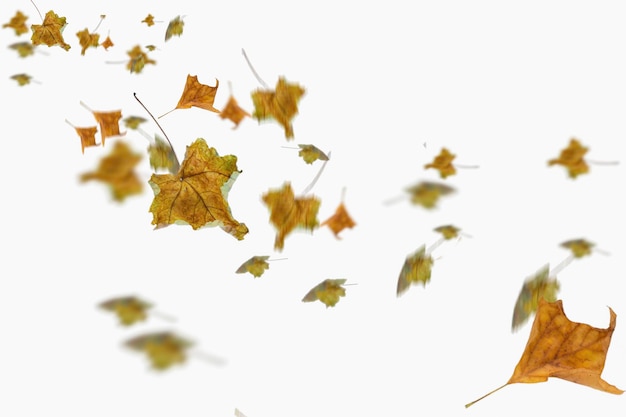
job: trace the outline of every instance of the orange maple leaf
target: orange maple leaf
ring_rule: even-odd
[[[21,11],[18,10],[15,15],[11,18],[9,22],[2,25],[3,28],[13,28],[16,36],[20,35],[28,32],[28,28],[25,23],[29,16],[24,15]]]
[[[97,48],[99,45],[99,34],[95,33],[90,33],[87,27],[85,29],[76,33],[76,35],[79,39],[79,43],[82,47],[81,51],[81,55],[85,55],[87,48],[92,47]]]
[[[111,39],[110,36],[107,36],[106,38],[100,45],[106,50],[111,47],[115,45],[114,44]]]
[[[302,300],[304,302],[310,302],[318,300],[325,304],[327,308],[335,306],[341,297],[345,296],[345,288],[341,287],[348,280],[344,279],[326,279],[314,287],[306,294]]]
[[[185,157],[177,174],[153,174],[149,182],[155,194],[149,211],[153,213],[153,223],[158,229],[176,223],[188,224],[195,230],[204,226],[218,226],[241,241],[249,231],[245,224],[239,222],[233,218],[227,200],[229,190],[239,173],[236,163],[238,158],[232,154],[220,157],[215,149],[208,146],[204,139],[199,138],[187,147]]]
[[[456,169],[452,163],[456,156],[449,152],[448,148],[442,148],[439,155],[435,157],[432,163],[426,164],[424,166],[425,169],[432,168],[436,169],[440,172],[440,177],[445,179],[447,177],[456,174]]]
[[[321,223],[321,226],[327,225],[332,231],[334,235],[337,239],[340,239],[339,233],[346,228],[353,228],[356,224],[350,216],[342,201],[339,205],[333,215]]]
[[[234,124],[233,129],[237,128],[240,123],[245,117],[249,117],[251,116],[248,112],[241,108],[232,94],[224,107],[221,111],[219,115],[221,119],[227,119],[231,120]]]
[[[270,210],[270,221],[275,227],[277,231],[274,248],[280,251],[284,246],[284,238],[295,229],[300,227],[311,231],[318,226],[318,222],[317,215],[321,201],[314,196],[308,197],[300,197],[296,198],[292,189],[290,183],[285,183],[281,189],[275,190],[270,190],[262,196],[262,200]]]
[[[480,398],[465,405],[466,408],[504,387],[514,383],[535,383],[547,381],[549,377],[555,377],[580,384],[613,394],[622,394],[624,391],[604,381],[601,377],[612,335],[616,325],[616,315],[610,307],[610,323],[607,329],[599,329],[583,323],[572,322],[565,315],[561,299],[551,303],[541,299],[525,350],[511,377],[507,383]]]
[[[218,113],[221,112],[213,106],[215,97],[219,86],[219,80],[216,79],[216,86],[213,87],[199,83],[197,76],[192,76],[188,74],[183,92],[179,101],[175,108],[164,114],[159,117],[160,118],[177,109],[188,109],[192,107],[196,107]]]
[[[81,182],[96,180],[107,183],[110,187],[113,198],[117,201],[121,202],[128,196],[141,193],[143,189],[143,182],[140,181],[134,170],[135,167],[143,157],[139,154],[135,154],[128,145],[121,141],[117,141],[110,154],[106,157],[102,158],[96,171],[84,173],[80,178]]]
[[[288,83],[283,77],[280,77],[276,85],[275,90],[255,90],[251,95],[255,109],[253,115],[259,122],[263,120],[273,118],[284,127],[285,137],[289,140],[293,139],[294,135],[293,128],[291,121],[294,116],[298,114],[298,102],[305,93],[305,89],[297,84]]]
[[[575,178],[579,175],[584,174],[589,172],[589,167],[583,158],[588,151],[588,148],[582,146],[578,139],[572,138],[567,148],[562,150],[559,157],[548,161],[548,166],[556,165],[556,164],[564,166],[568,171],[569,178]]]
[[[42,25],[31,25],[32,34],[31,36],[31,40],[34,45],[44,44],[50,47],[56,45],[60,46],[67,51],[72,47],[67,42],[66,44],[62,35],[62,31],[67,24],[65,17],[60,17],[50,9],[46,14]]]

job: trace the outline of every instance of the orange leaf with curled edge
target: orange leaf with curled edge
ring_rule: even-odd
[[[95,135],[97,132],[97,126],[92,126],[88,127],[73,127],[79,136],[81,141],[81,148],[83,155],[86,147],[96,146],[100,144],[96,143]]]
[[[18,10],[15,15],[11,18],[9,22],[2,25],[3,28],[10,28],[14,29],[15,35],[19,36],[20,35],[28,32],[28,28],[25,23],[29,16],[24,15],[21,11]]]
[[[456,169],[452,163],[456,156],[449,152],[448,148],[442,148],[439,154],[434,159],[432,163],[426,164],[424,166],[425,169],[432,168],[436,169],[440,172],[440,177],[445,179],[447,177],[456,174]]]
[[[156,225],[157,229],[176,223],[189,224],[194,230],[206,226],[219,226],[225,231],[240,240],[249,232],[245,224],[239,222],[233,218],[227,200],[229,190],[240,172],[237,168],[237,157],[233,155],[228,155],[220,157],[215,149],[208,146],[204,139],[200,138],[187,147],[185,157],[177,174],[153,174],[149,182],[154,192],[154,198],[149,211],[153,213],[152,224]]]
[[[321,223],[321,226],[327,225],[331,230],[336,238],[339,239],[341,238],[337,235],[346,228],[353,228],[356,224],[350,216],[342,201],[339,205],[333,215]]]
[[[107,300],[99,304],[99,307],[105,310],[114,312],[117,316],[121,325],[128,326],[140,321],[145,321],[147,317],[147,310],[151,308],[151,304],[136,297],[132,296],[126,297],[119,297]]]
[[[87,27],[85,29],[76,33],[76,35],[82,48],[81,51],[81,55],[85,55],[87,48],[92,47],[96,48],[100,45],[99,42],[99,34],[95,33],[90,33]]]
[[[319,226],[317,215],[321,201],[314,196],[308,197],[300,197],[296,198],[290,183],[285,183],[281,189],[273,190],[269,190],[266,194],[262,195],[262,199],[265,204],[270,210],[270,221],[275,227],[277,231],[274,248],[280,251],[283,249],[285,237],[297,228],[303,228],[311,231]]]
[[[107,112],[92,111],[93,115],[100,127],[102,145],[104,146],[106,138],[124,136],[126,132],[121,133],[119,126],[119,121],[122,117],[121,110],[114,111],[105,111]]]
[[[44,44],[50,47],[56,45],[58,45],[67,51],[72,47],[69,44],[65,43],[62,33],[63,30],[67,24],[65,17],[60,17],[50,9],[46,14],[42,25],[31,25],[31,29],[32,33],[31,38],[33,45],[39,45]]]
[[[219,115],[221,119],[227,119],[231,120],[234,124],[233,129],[237,128],[240,123],[246,116],[248,117],[252,116],[242,108],[239,105],[235,98],[231,95],[229,99],[224,107],[221,111]]]
[[[344,279],[327,279],[322,282],[313,288],[306,294],[302,300],[304,302],[310,302],[318,300],[325,304],[327,308],[335,306],[341,297],[345,296],[345,290],[342,286],[348,280]]]
[[[577,139],[572,138],[567,148],[562,150],[559,157],[548,161],[548,166],[557,165],[555,164],[561,165],[567,168],[569,177],[574,179],[579,175],[584,174],[589,172],[589,167],[585,161],[584,156],[588,151],[588,147],[583,147]]]
[[[252,115],[259,121],[272,118],[284,127],[286,140],[292,140],[294,136],[293,127],[291,123],[292,118],[298,113],[298,102],[305,93],[305,89],[297,84],[288,83],[283,77],[280,77],[276,85],[275,90],[255,90],[251,95],[255,109]]]
[[[191,347],[193,343],[169,332],[158,332],[154,333],[150,333],[135,337],[125,342],[124,345],[133,350],[146,353],[151,362],[153,368],[159,370],[165,370],[176,364],[183,364],[186,360],[186,350]]]
[[[221,112],[213,106],[215,97],[219,86],[219,80],[216,79],[216,86],[213,87],[199,83],[197,76],[192,76],[188,74],[184,90],[178,103],[175,108],[164,114],[158,117],[160,118],[177,109],[190,109],[192,106],[218,113]]]
[[[572,322],[565,315],[561,299],[551,303],[541,299],[525,350],[511,377],[507,383],[476,400],[465,405],[466,408],[470,406],[507,385],[515,383],[535,383],[547,381],[549,377],[555,377],[580,384],[606,392],[621,395],[624,391],[604,381],[601,377],[612,335],[616,325],[616,314],[609,306],[610,322],[607,329],[599,329],[583,323]]]
[[[244,273],[248,272],[252,274],[256,278],[262,276],[265,270],[269,269],[269,264],[267,261],[269,258],[269,256],[253,256],[241,265],[236,271],[236,273]]]
[[[143,157],[139,154],[135,154],[128,145],[121,141],[117,141],[110,154],[101,160],[96,171],[84,173],[80,177],[81,182],[96,180],[107,183],[110,187],[114,200],[121,202],[128,196],[141,193],[143,189],[143,182],[140,181],[134,170],[135,167]]]

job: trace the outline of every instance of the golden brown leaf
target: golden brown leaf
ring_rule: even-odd
[[[512,321],[512,331],[516,331],[521,326],[537,311],[540,299],[544,299],[549,302],[555,301],[560,287],[556,277],[549,277],[549,266],[547,263],[532,276],[526,279],[516,301]]]
[[[281,76],[276,85],[275,90],[256,90],[251,95],[255,109],[253,115],[259,122],[268,119],[273,118],[284,127],[285,137],[290,141],[294,136],[293,127],[291,123],[292,118],[298,113],[298,102],[305,93],[305,89],[297,84],[290,84]]]
[[[148,14],[145,19],[140,22],[145,23],[149,26],[149,27],[153,25],[154,25],[154,16],[150,14]]]
[[[183,92],[176,107],[169,112],[178,109],[188,109],[192,107],[196,107],[218,113],[221,112],[213,106],[215,97],[219,86],[219,80],[216,79],[216,86],[214,87],[199,83],[197,76],[192,76],[188,74]],[[162,117],[169,113],[168,112],[161,116]]]
[[[180,16],[177,16],[177,17],[171,20],[168,25],[165,36],[165,41],[167,41],[173,36],[181,36],[183,32],[184,21],[182,20]]]
[[[147,317],[147,310],[151,308],[153,305],[133,296],[127,297],[118,297],[103,302],[99,304],[99,307],[108,311],[114,312],[118,317],[120,324],[128,326],[140,321],[145,321]]]
[[[292,189],[290,183],[285,183],[281,189],[270,190],[261,197],[263,201],[270,211],[270,221],[275,227],[277,231],[274,248],[279,251],[283,250],[285,237],[297,228],[303,228],[311,231],[318,226],[318,222],[317,215],[321,201],[314,196],[308,197],[300,197],[296,198]]]
[[[242,108],[239,105],[235,98],[231,95],[229,99],[224,107],[221,111],[219,115],[221,119],[227,119],[231,120],[234,124],[233,129],[237,128],[240,123],[246,116],[248,117],[252,116]]]
[[[34,47],[32,43],[28,41],[26,42],[22,42],[16,43],[9,45],[9,48],[14,50],[17,51],[18,55],[23,58],[34,54]]]
[[[444,239],[449,240],[458,237],[460,230],[460,229],[452,225],[443,225],[445,226],[440,226],[434,229],[434,231],[436,231],[442,234],[444,238]]]
[[[425,165],[424,167],[425,169],[432,168],[436,169],[440,172],[440,177],[445,179],[447,177],[456,174],[456,170],[452,162],[455,159],[456,155],[450,153],[447,148],[442,148],[439,155],[434,158],[433,162]]]
[[[176,364],[183,364],[186,360],[186,350],[190,348],[193,344],[189,341],[169,332],[159,332],[157,333],[151,333],[135,337],[125,342],[125,346],[129,348],[146,354],[150,360],[153,368],[159,370],[165,370]]]
[[[111,39],[110,36],[107,36],[106,38],[100,45],[106,50],[111,47],[115,45],[114,44]]]
[[[150,144],[148,149],[150,165],[155,170],[164,169],[175,175],[180,170],[180,165],[175,153],[170,144],[155,134],[155,142]]]
[[[90,33],[87,27],[85,29],[76,33],[76,35],[82,48],[81,51],[81,55],[85,55],[87,48],[92,47],[97,48],[99,45],[99,34],[95,33]]]
[[[591,254],[592,249],[595,245],[591,242],[584,239],[576,239],[572,240],[568,240],[560,244],[563,247],[571,250],[573,257],[580,258]]]
[[[142,50],[140,45],[135,45],[131,50],[127,51],[127,55],[131,58],[125,67],[132,73],[141,73],[145,65],[150,64],[155,65],[156,61],[149,58],[147,54]]]
[[[423,206],[424,208],[431,209],[435,207],[440,197],[453,193],[455,188],[439,183],[426,181],[422,181],[415,185],[404,190],[411,195],[411,202],[414,204]]]
[[[344,279],[327,279],[322,282],[313,288],[306,294],[302,300],[304,302],[310,302],[318,300],[325,304],[327,308],[335,306],[341,297],[345,296],[345,288],[341,287],[348,280]]]
[[[153,213],[152,224],[160,228],[176,223],[189,224],[195,230],[204,226],[218,226],[241,241],[249,231],[245,224],[240,223],[233,218],[227,200],[229,190],[239,173],[236,163],[238,158],[233,155],[219,156],[214,148],[209,148],[204,139],[200,138],[187,147],[185,157],[177,174],[153,174],[149,182],[155,194],[149,211]]]
[[[16,81],[17,81],[19,86],[23,86],[29,84],[32,78],[30,75],[23,73],[19,73],[21,74],[16,74],[10,77],[12,79]]]
[[[50,9],[46,14],[42,25],[31,25],[32,34],[31,39],[33,45],[39,45],[44,44],[50,47],[56,45],[58,45],[67,51],[72,47],[69,44],[65,43],[62,32],[67,23],[65,17],[60,17]]]
[[[434,261],[430,254],[425,254],[425,245],[422,245],[419,249],[407,257],[400,272],[397,285],[397,296],[399,296],[405,292],[410,285],[420,283],[425,287],[427,282],[429,282],[431,277],[431,271]]]
[[[577,139],[572,138],[567,148],[562,150],[559,157],[548,161],[548,167],[556,164],[561,165],[567,168],[569,177],[575,178],[579,175],[584,174],[589,172],[589,167],[583,158],[588,151],[588,147],[583,147]]]
[[[327,225],[332,231],[334,235],[337,239],[340,239],[339,234],[343,229],[348,228],[353,228],[356,224],[350,216],[346,209],[344,204],[340,203],[333,215],[321,223],[321,226]]]
[[[143,157],[139,154],[135,154],[128,145],[121,141],[117,141],[109,155],[102,158],[96,171],[84,173],[80,178],[81,182],[96,180],[104,182],[108,184],[111,190],[112,195],[115,200],[121,202],[128,196],[141,193],[143,188],[143,183],[138,177],[134,171],[135,167]]]
[[[3,24],[2,28],[10,28],[14,29],[15,35],[19,36],[20,35],[28,32],[28,28],[25,23],[29,16],[24,15],[19,9],[14,16],[10,20],[8,23]]]
[[[101,139],[102,144],[104,147],[106,138],[113,137],[124,136],[127,132],[121,133],[119,126],[119,121],[122,117],[121,110],[117,110],[115,111],[105,111],[107,112],[92,111],[93,115],[100,127]]]
[[[139,116],[129,116],[125,118],[121,121],[123,122],[125,127],[135,130],[135,129],[139,128],[139,125],[147,121],[148,120],[144,118]]]
[[[97,126],[93,126],[89,127],[74,127],[75,131],[79,135],[81,142],[81,148],[83,155],[85,147],[97,146],[95,135],[97,132]]]
[[[328,156],[322,151],[318,148],[311,144],[299,144],[298,146],[300,149],[299,156],[302,157],[307,164],[311,164],[315,161],[319,159],[320,160],[325,161],[329,160]]]
[[[269,258],[269,256],[253,256],[241,265],[236,271],[236,273],[244,273],[248,272],[252,274],[255,278],[259,277],[269,268],[269,264],[267,261]]]
[[[610,315],[609,327],[605,329],[596,328],[586,324],[573,322],[568,319],[564,312],[561,299],[551,303],[541,299],[525,350],[511,377],[507,383],[477,400],[466,404],[466,408],[507,385],[515,383],[535,383],[547,381],[549,377],[555,377],[580,384],[606,392],[614,394],[623,394],[622,390],[604,381],[601,377],[612,335],[616,325],[616,314],[609,307]]]

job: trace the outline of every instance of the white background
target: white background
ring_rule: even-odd
[[[507,382],[525,347],[531,322],[512,334],[510,326],[514,303],[525,278],[548,262],[555,267],[569,252],[558,245],[567,239],[586,238],[608,253],[576,260],[558,276],[567,317],[602,328],[609,324],[609,305],[619,316],[603,374],[606,381],[626,390],[625,203],[626,26],[621,2],[493,1],[387,2],[171,1],[36,2],[43,15],[50,8],[69,21],[63,35],[73,49],[38,47],[35,55],[21,60],[7,45],[21,40],[8,29],[0,30],[0,100],[2,119],[2,260],[0,264],[1,416],[232,416],[235,406],[249,417],[316,416],[511,416],[584,414],[624,416],[626,398],[557,379],[539,384],[513,384],[465,410],[464,404]],[[123,116],[148,116],[131,95],[134,91],[157,116],[175,107],[189,73],[208,86],[221,81],[214,105],[222,109],[228,97],[228,81],[241,105],[252,113],[250,93],[259,86],[240,52],[244,47],[260,76],[272,87],[280,75],[307,88],[294,124],[295,141],[287,143],[281,125],[245,119],[236,131],[216,114],[195,108],[174,111],[160,120],[182,161],[186,146],[201,136],[221,154],[236,154],[241,173],[228,198],[234,216],[251,230],[241,242],[217,228],[197,230],[178,225],[154,232],[149,211],[152,190],[115,204],[103,183],[78,184],[78,175],[93,169],[118,138],[80,153],[80,140],[64,118],[81,127],[96,124],[80,101],[99,111],[122,109]],[[289,146],[310,142],[333,155],[312,193],[321,198],[320,221],[333,214],[345,186],[345,205],[358,225],[336,240],[328,228],[288,235],[283,253],[273,252],[274,230],[260,195],[289,181],[298,193],[310,183],[321,164],[306,165]],[[160,373],[151,370],[145,357],[122,347],[124,339],[155,330],[171,330],[196,342],[196,350],[224,359],[225,365],[211,364],[191,356],[185,365]],[[481,166],[445,180],[458,191],[430,211],[404,201],[383,205],[419,180],[438,180],[437,171],[422,169],[445,146],[457,155],[457,163]],[[472,236],[446,243],[436,250],[432,279],[427,287],[414,286],[398,299],[394,290],[405,256],[440,237],[431,229],[450,222]],[[101,300],[133,293],[178,319],[174,324],[153,317],[128,329],[118,325],[114,316],[95,307]],[[590,148],[588,159],[622,162],[615,166],[592,166],[590,173],[571,181],[562,167],[547,166],[573,136]],[[334,308],[300,301],[307,291],[325,278],[345,278],[354,285]],[[109,32],[115,47],[90,49],[82,57],[75,32],[96,26],[100,14],[108,15],[98,30],[103,40]],[[125,70],[126,52],[137,44],[158,46],[150,55],[158,63],[135,75]],[[279,258],[261,278],[233,273],[239,265],[254,254]],[[3,0],[0,21],[6,24],[18,9],[29,16],[28,25],[41,21],[29,1]],[[184,15],[184,34],[163,42],[168,20]],[[132,130],[123,139],[143,153],[148,141]],[[8,77],[25,71],[39,82],[22,87]],[[147,155],[137,169],[146,182],[151,172]],[[140,21],[150,12],[160,22],[149,28]],[[159,130],[151,121],[142,127],[152,135]]]

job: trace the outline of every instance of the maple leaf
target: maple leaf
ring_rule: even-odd
[[[134,350],[146,353],[151,362],[153,368],[159,370],[165,370],[176,364],[183,364],[186,360],[186,350],[191,347],[193,343],[169,332],[156,332],[135,337],[125,342],[125,346]]]
[[[81,55],[85,55],[87,48],[92,47],[97,48],[99,45],[99,34],[95,33],[90,33],[87,27],[85,29],[76,33],[76,35],[82,48],[81,51]]]
[[[241,265],[236,271],[236,273],[244,273],[248,272],[252,274],[255,278],[259,277],[269,268],[269,264],[267,261],[269,258],[269,256],[253,256]]]
[[[440,172],[440,177],[445,179],[447,177],[456,174],[456,168],[452,165],[452,161],[455,159],[456,155],[450,153],[448,149],[442,148],[439,155],[435,157],[432,163],[426,164],[424,166],[425,169],[432,168],[436,169]]]
[[[214,87],[199,83],[197,76],[192,76],[188,74],[183,92],[179,101],[175,108],[164,114],[159,117],[160,118],[177,109],[188,109],[192,107],[196,107],[218,113],[221,112],[213,106],[215,97],[219,86],[219,80],[216,79],[216,86]]]
[[[114,44],[111,39],[110,36],[107,36],[103,42],[100,45],[106,50],[111,47],[115,45]]]
[[[277,231],[274,248],[280,251],[284,246],[284,240],[287,235],[297,228],[303,228],[311,231],[318,226],[318,222],[317,215],[321,201],[314,196],[308,197],[300,197],[296,198],[290,183],[286,183],[279,189],[269,190],[266,194],[262,195],[262,199],[265,204],[270,210],[270,221],[275,227]]]
[[[230,95],[229,99],[224,107],[221,111],[219,115],[221,119],[227,119],[231,120],[234,124],[233,129],[237,128],[240,123],[246,116],[248,117],[252,116],[250,114],[240,107],[234,96]]]
[[[292,118],[298,113],[298,102],[305,93],[305,89],[299,85],[289,83],[281,76],[276,85],[275,90],[255,90],[251,95],[255,109],[253,115],[259,122],[263,120],[272,118],[284,127],[285,137],[290,141],[294,136],[293,127],[291,123]]]
[[[20,43],[16,43],[9,45],[9,48],[14,50],[17,51],[18,55],[23,58],[34,54],[34,47],[32,43],[30,42],[18,42]]]
[[[139,128],[140,124],[145,122],[148,120],[144,118],[139,116],[129,116],[125,118],[122,121],[127,128],[135,130],[135,129]]]
[[[19,73],[21,74],[16,74],[11,76],[10,78],[16,81],[17,81],[19,86],[23,86],[29,84],[32,78],[30,75],[23,73]]]
[[[512,321],[512,331],[516,331],[520,327],[528,320],[530,316],[536,312],[541,298],[551,302],[555,301],[560,287],[556,277],[549,277],[549,264],[546,264],[532,276],[526,279],[516,301]]]
[[[314,287],[306,294],[302,300],[304,302],[310,302],[318,300],[325,304],[327,308],[335,306],[341,297],[345,296],[345,288],[341,287],[348,280],[344,279],[326,279]]]
[[[318,148],[311,144],[300,144],[297,146],[301,149],[298,154],[307,164],[311,164],[315,161],[319,159],[320,160],[325,161],[329,160],[328,156],[322,151]]]
[[[411,187],[405,189],[405,191],[411,195],[411,202],[414,204],[423,206],[424,208],[431,209],[435,207],[440,197],[454,192],[454,188],[440,183],[426,181],[422,181]]]
[[[560,246],[571,250],[572,254],[575,258],[580,258],[591,254],[592,249],[594,246],[594,244],[584,239],[573,239],[575,240],[570,240],[563,242]]]
[[[180,165],[175,153],[170,144],[155,134],[155,142],[150,144],[148,149],[150,165],[154,170],[163,169],[168,170],[170,173],[175,174],[179,171]]]
[[[133,296],[127,297],[118,297],[103,302],[99,304],[99,307],[105,310],[113,312],[117,315],[121,325],[128,326],[140,321],[145,321],[147,317],[147,310],[151,308],[151,304],[138,298]]]
[[[444,239],[449,240],[458,237],[460,230],[460,229],[452,225],[443,225],[445,226],[440,226],[434,229],[434,231],[436,231],[442,234]]]
[[[331,230],[336,238],[340,240],[339,233],[346,228],[353,228],[356,224],[350,216],[342,201],[339,205],[333,215],[321,223],[321,226],[327,225]]]
[[[233,155],[220,157],[215,149],[208,147],[204,139],[200,138],[187,147],[185,157],[177,174],[153,174],[149,182],[154,192],[154,199],[150,207],[153,217],[152,224],[160,228],[176,223],[189,224],[195,230],[204,226],[218,226],[241,241],[249,231],[245,224],[240,223],[233,218],[227,200],[229,190],[240,172],[237,168],[237,157]]]
[[[184,21],[182,20],[180,16],[178,16],[170,21],[166,30],[165,37],[165,41],[168,41],[171,37],[175,35],[177,36],[181,36],[183,32]]]
[[[567,148],[562,150],[559,157],[548,161],[548,166],[557,165],[561,165],[567,168],[569,177],[571,178],[575,178],[579,175],[584,174],[589,172],[589,167],[583,158],[588,151],[588,147],[583,147],[577,139],[572,138]]]
[[[125,67],[132,73],[141,73],[146,64],[150,64],[155,65],[156,61],[149,58],[147,54],[142,50],[140,45],[136,45],[130,50],[126,52],[130,59]]]
[[[140,22],[142,23],[146,23],[149,27],[154,25],[154,16],[150,14],[148,14],[145,19]]]
[[[24,15],[21,11],[18,10],[15,15],[11,18],[9,22],[2,25],[3,28],[10,28],[14,29],[15,35],[19,36],[20,35],[28,32],[28,28],[25,23],[29,16]]]
[[[604,329],[596,328],[586,324],[573,322],[568,319],[564,312],[561,300],[551,302],[541,299],[525,350],[511,377],[507,383],[476,400],[465,405],[466,408],[472,405],[489,395],[510,384],[517,383],[535,383],[547,381],[549,377],[555,377],[580,384],[606,392],[621,395],[624,391],[604,381],[601,377],[612,335],[616,325],[616,314],[609,306],[610,322],[608,328]]]
[[[50,9],[46,14],[42,25],[31,25],[31,29],[32,33],[31,38],[33,45],[39,45],[44,44],[50,47],[56,45],[58,45],[67,51],[72,47],[69,44],[65,43],[62,33],[63,30],[67,24],[65,17],[60,17]]]
[[[143,182],[138,177],[134,171],[134,167],[138,164],[142,157],[141,155],[133,153],[130,147],[122,141],[117,141],[109,155],[102,158],[96,171],[84,173],[80,177],[81,182],[96,180],[107,183],[110,187],[114,200],[121,202],[128,196],[141,193],[143,188]]]
[[[81,141],[81,148],[83,155],[85,147],[97,146],[95,135],[97,132],[97,126],[83,127],[78,127],[72,126],[76,132],[79,136]]]
[[[419,249],[406,258],[398,278],[396,295],[399,296],[405,292],[410,285],[420,283],[425,287],[427,282],[429,282],[431,277],[431,271],[434,261],[430,254],[426,254],[424,244]]]

